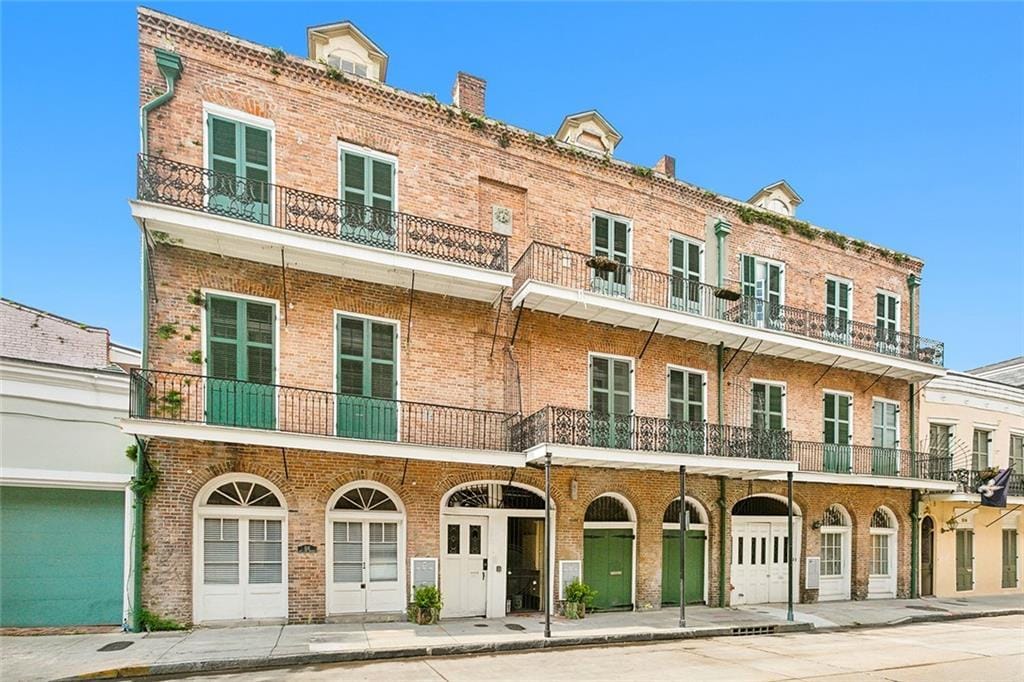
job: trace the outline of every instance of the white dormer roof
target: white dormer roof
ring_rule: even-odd
[[[749,199],[747,203],[784,215],[795,216],[797,207],[804,201],[784,179],[762,188]]]
[[[590,110],[566,116],[555,135],[556,139],[588,149],[602,153],[611,154],[622,138],[621,134],[596,110]]]
[[[385,81],[388,62],[388,55],[357,27],[350,21],[346,21],[310,27],[307,32],[308,55],[310,59],[325,62],[345,73],[373,79],[381,82]]]

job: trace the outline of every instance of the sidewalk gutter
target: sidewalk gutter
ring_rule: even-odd
[[[763,623],[738,626],[706,627],[692,629],[598,635],[564,636],[547,639],[526,639],[509,641],[357,650],[350,651],[194,661],[120,667],[64,678],[62,680],[99,680],[230,672],[293,667],[297,666],[412,658],[445,657],[562,648],[657,642],[731,636],[753,636],[742,633],[748,630],[764,629],[764,634],[808,632],[814,629],[810,623]]]
[[[92,680],[121,679],[194,674],[235,672],[303,666],[413,658],[444,657],[577,647],[583,647],[737,636],[760,636],[746,633],[777,634],[800,632],[833,632],[846,630],[896,627],[904,625],[1024,614],[1024,607],[952,613],[934,613],[914,615],[887,622],[814,627],[811,623],[769,623],[618,634],[567,636],[548,639],[529,639],[494,642],[356,650],[350,651],[163,663],[115,668],[69,677],[63,680]]]

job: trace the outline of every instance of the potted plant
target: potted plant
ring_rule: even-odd
[[[714,295],[717,298],[729,301],[735,301],[740,299],[741,295],[738,291],[732,289],[720,288],[715,290]]]
[[[579,619],[584,618],[587,607],[591,605],[598,592],[591,587],[577,579],[567,585],[565,589],[565,599],[563,605],[563,610],[566,617],[570,619]]]
[[[440,614],[443,604],[441,592],[436,586],[426,585],[415,589],[412,602],[409,606],[408,613],[410,621],[420,625],[436,624],[440,618]]]
[[[618,269],[620,264],[613,259],[608,258],[604,256],[593,256],[587,259],[586,264],[589,267],[600,272],[616,272]]]

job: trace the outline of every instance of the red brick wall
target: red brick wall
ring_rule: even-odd
[[[289,617],[293,622],[318,621],[326,616],[324,519],[328,500],[339,487],[354,481],[369,480],[383,483],[395,491],[407,511],[406,561],[413,556],[438,557],[441,498],[453,487],[476,480],[508,480],[511,472],[506,468],[414,461],[395,459],[348,456],[316,452],[165,440],[156,440],[148,452],[160,474],[160,482],[147,505],[144,604],[150,610],[185,622],[192,619],[192,532],[195,495],[206,482],[227,472],[246,472],[266,478],[281,490],[288,510]],[[552,482],[556,536],[555,560],[582,559],[583,521],[587,506],[599,495],[616,492],[628,500],[636,512],[637,547],[636,588],[638,608],[660,606],[661,586],[662,520],[667,505],[678,496],[678,477],[673,473],[554,467]],[[852,514],[853,596],[866,597],[870,549],[869,524],[872,511],[882,503],[895,512],[899,524],[898,593],[908,593],[908,527],[909,492],[891,489],[796,483],[793,498],[804,516],[800,568],[803,585],[803,557],[818,555],[819,533],[810,527],[831,503],[842,503]],[[688,477],[688,495],[698,501],[709,514],[708,577],[710,604],[718,604],[719,481],[693,474]],[[785,483],[729,480],[726,484],[725,510],[741,499],[757,493],[785,494]],[[543,490],[543,473],[533,469],[515,470],[515,481]],[[304,543],[318,546],[315,554],[299,554],[295,549]],[[816,599],[816,591],[802,590],[804,601]],[[570,494],[572,479],[577,481],[576,500]],[[726,567],[732,560],[727,551]]]

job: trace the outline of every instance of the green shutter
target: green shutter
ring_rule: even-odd
[[[346,204],[343,211],[341,233],[345,239],[383,248],[393,249],[396,245],[396,224],[393,212],[395,208],[395,168],[393,163],[345,150],[341,153],[341,195]]]
[[[1017,573],[1018,553],[1017,543],[1018,537],[1016,529],[1010,529],[1004,528],[1002,531],[1002,575],[1001,588],[1013,588],[1017,587],[1018,577]]]
[[[956,531],[956,591],[972,591],[974,586],[973,571],[973,530],[960,529]]]
[[[592,357],[591,362],[591,440],[595,446],[623,448],[628,446],[631,440],[631,367],[628,361],[602,357]]]
[[[207,367],[206,416],[209,423],[256,428],[274,428],[276,421],[275,398],[275,308],[271,304],[211,295],[207,299]]]
[[[208,120],[209,169],[214,173],[209,179],[209,192],[208,207],[211,212],[269,225],[270,219],[270,185],[271,152],[270,131],[211,115]]]
[[[592,288],[601,293],[614,296],[625,296],[627,292],[627,281],[629,258],[629,225],[624,221],[595,213],[592,217],[592,254],[619,262],[620,266],[615,272],[593,271]]]
[[[752,255],[741,254],[742,272],[742,277],[743,295],[753,297],[756,293],[756,260]]]
[[[394,324],[340,315],[337,322],[338,366],[337,431],[340,436],[393,441],[397,439],[398,405],[395,400],[397,389],[397,328]],[[418,415],[406,415],[411,420]]]

